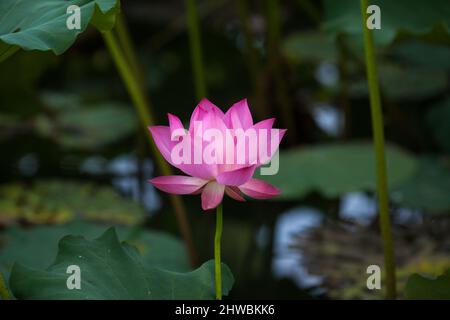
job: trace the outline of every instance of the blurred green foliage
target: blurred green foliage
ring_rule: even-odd
[[[434,278],[421,276],[422,275],[416,274],[412,275],[409,279],[406,285],[405,291],[407,299],[418,300],[450,300],[450,269],[447,272],[439,276]]]
[[[448,85],[448,75],[444,70],[413,66],[405,67],[398,64],[386,63],[381,62],[379,65],[379,78],[381,89],[387,96],[396,101],[418,101],[434,97],[446,92]],[[363,77],[355,80],[350,86],[350,94],[356,98],[368,96],[368,89]]]
[[[101,157],[105,162],[124,154],[138,155],[139,178],[144,183],[150,174],[143,169],[144,158],[150,157],[138,128],[136,115],[97,31],[111,29],[119,9],[119,0],[74,0],[81,5],[83,18],[81,31],[69,31],[65,24],[66,1],[24,1],[12,9],[15,1],[5,0],[0,5],[0,62],[0,111],[0,142],[2,147],[0,201],[0,271],[8,273],[15,260],[31,268],[18,269],[18,274],[31,284],[56,255],[58,239],[68,234],[82,235],[89,239],[99,235],[110,224],[126,225],[117,228],[119,238],[133,244],[141,254],[140,258],[112,238],[100,245],[123,250],[120,259],[127,255],[132,269],[142,265],[180,272],[190,271],[183,244],[171,235],[153,230],[143,230],[144,211],[141,206],[118,195],[108,184],[116,177],[88,175],[78,167],[68,170],[62,164],[68,156],[82,161],[91,157]],[[280,117],[283,104],[295,124],[298,142],[281,144],[280,173],[263,177],[282,189],[282,195],[269,203],[225,204],[229,229],[225,228],[224,259],[238,266],[238,294],[272,297],[296,295],[299,290],[270,289],[272,247],[276,236],[273,231],[278,217],[293,206],[315,206],[335,220],[337,207],[344,195],[356,191],[374,193],[375,182],[370,117],[363,55],[359,0],[324,0],[319,3],[312,1],[280,1],[280,16],[268,24],[265,9],[258,1],[248,1],[248,13],[239,19],[231,1],[198,1],[206,82],[210,99],[224,109],[243,97],[248,97],[255,120],[261,120],[261,105],[266,104],[268,115],[277,117],[277,127],[287,126]],[[422,225],[445,225],[450,212],[450,119],[449,94],[450,48],[449,31],[450,3],[445,0],[427,2],[420,0],[373,0],[381,9],[382,30],[375,30],[379,76],[382,92],[388,150],[389,186],[394,219],[398,209],[412,209],[420,215]],[[165,124],[166,112],[175,113],[186,123],[196,103],[183,6],[177,1],[143,1],[122,2],[143,68],[142,85],[151,96],[158,124]],[[300,253],[317,262],[308,264],[309,268],[331,278],[328,295],[334,298],[369,298],[360,269],[380,254],[369,254],[366,249],[379,243],[376,234],[360,252],[354,249],[360,235],[340,230],[333,232],[321,227],[319,238],[328,242],[319,248],[312,242]],[[407,261],[398,269],[400,289],[409,275],[415,272],[426,273],[448,263],[435,246],[448,230],[423,231],[407,224],[393,228],[410,230],[397,250],[401,253],[413,239],[420,242],[431,232],[437,239],[426,239],[427,248],[419,261]],[[414,275],[406,285],[406,298],[448,298],[448,274],[433,280]],[[205,265],[194,274],[174,274],[162,271],[163,279],[188,278],[188,285],[200,283],[210,275],[210,265]],[[277,72],[270,66],[267,34],[275,34],[271,27],[280,30]],[[344,123],[331,134],[321,124],[317,113],[324,104],[328,106],[327,118],[335,114]],[[150,221],[171,231],[175,228],[163,199],[162,209]],[[31,153],[38,159],[36,172],[30,175],[23,172],[20,162]],[[211,226],[204,221],[196,231],[197,243],[206,243]],[[40,294],[18,284],[15,290],[22,297],[43,298]],[[253,47],[255,75],[248,74],[247,46]],[[153,271],[132,279],[141,290],[145,277],[161,273]],[[58,264],[45,273],[58,278]],[[203,261],[210,257],[209,248],[201,248]],[[242,19],[247,20],[249,34],[244,35]],[[208,286],[195,297],[212,294]],[[348,236],[348,245],[340,245],[340,236]],[[170,292],[156,292],[154,297],[166,297]],[[78,239],[86,248],[94,242]],[[132,295],[145,298],[142,290]],[[131,298],[118,292],[114,297]],[[280,103],[279,87],[285,100]],[[366,255],[368,260],[352,259]],[[372,230],[364,227],[361,235]],[[183,283],[182,294],[187,292]]]
[[[450,10],[447,0],[433,0],[432,4],[428,5],[420,0],[399,0],[395,1],[385,0],[373,0],[370,4],[379,6],[381,10],[382,22],[382,28],[374,33],[374,37],[377,44],[385,45],[390,43],[395,40],[398,36],[406,35],[421,36],[432,36],[435,26],[442,26],[446,33],[446,44],[450,43],[448,26],[450,21]],[[362,41],[362,34],[359,2],[354,0],[343,0],[339,1],[329,0],[323,0],[325,14],[323,24],[325,30],[332,33],[344,33],[352,36],[357,41]]]
[[[329,198],[336,198],[349,192],[361,190],[370,191],[375,191],[374,162],[373,146],[369,143],[357,142],[353,143],[327,144],[288,150],[280,154],[280,165],[279,172],[275,175],[261,177],[280,188],[282,192],[275,200],[290,200],[301,199],[311,192],[316,191]],[[388,146],[387,151],[389,178],[390,187],[393,188],[403,182],[415,172],[416,164],[414,157],[395,146]]]
[[[137,123],[136,118],[130,106],[112,102],[104,102],[96,104],[82,104],[83,107],[76,106],[72,108],[58,108],[49,115],[42,114],[34,119],[34,126],[37,133],[54,140],[57,143],[66,148],[79,149],[89,149],[93,150],[115,142],[129,136],[137,130]]]
[[[81,218],[92,221],[130,225],[136,224],[143,219],[143,210],[141,206],[133,201],[125,200],[110,187],[100,187],[94,184],[87,184],[75,182],[52,180],[36,181],[32,187],[16,183],[0,186],[0,224],[5,225],[21,222],[37,224],[48,223],[62,223]]]
[[[442,213],[446,214],[450,208],[450,199],[448,191],[450,188],[450,163],[445,159],[440,159],[430,156],[425,156],[419,159],[416,173],[392,192],[392,199],[399,204],[406,207],[424,210],[424,213]]]

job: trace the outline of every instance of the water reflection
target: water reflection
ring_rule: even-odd
[[[96,175],[101,175],[106,174],[106,169],[108,161],[105,157],[99,156],[91,156],[86,159],[81,163],[80,168],[80,172],[85,174]]]
[[[363,192],[352,192],[348,193],[341,198],[340,209],[340,217],[347,220],[363,225],[369,225],[373,220],[377,213],[377,205],[375,197],[373,195],[369,195]]]
[[[338,84],[339,76],[339,71],[337,65],[333,63],[329,62],[320,63],[315,72],[315,77],[318,82],[324,86],[330,87],[335,86]]]
[[[315,121],[318,127],[326,133],[331,136],[337,137],[341,134],[344,126],[344,116],[340,110],[331,105],[323,103],[317,103],[312,109],[312,114]]]
[[[321,276],[311,275],[302,264],[302,253],[296,248],[292,248],[292,241],[295,235],[301,233],[306,233],[311,229],[320,225],[324,215],[316,209],[308,207],[298,207],[289,210],[281,215],[276,222],[274,236],[274,242],[272,266],[272,272],[276,278],[290,278],[300,287],[313,287],[318,285],[323,281]]]
[[[393,217],[394,223],[399,224],[415,224],[415,225],[423,223],[423,216],[421,210],[415,209],[402,208],[398,208],[394,213],[395,213]]]
[[[109,161],[103,157],[97,156],[90,157],[83,161],[80,167],[80,172],[95,175],[111,175],[111,182],[114,188],[123,194],[128,196],[134,200],[140,202],[149,213],[153,213],[161,207],[161,201],[154,188],[151,184],[147,183],[147,180],[153,177],[154,168],[151,159],[145,159],[139,169],[139,161],[135,155],[131,154],[122,154]],[[140,169],[143,172],[139,173]]]
[[[313,270],[308,270],[305,264],[303,253],[301,249],[297,246],[293,247],[299,234],[303,237],[307,236],[310,231],[322,225],[326,217],[322,212],[315,208],[302,206],[291,209],[281,214],[275,224],[273,257],[272,264],[272,272],[276,278],[288,278],[295,282],[300,288],[316,287],[322,284],[324,276],[313,275]],[[375,196],[364,192],[353,192],[345,194],[341,199],[339,210],[339,217],[343,219],[363,226],[367,226],[375,220],[377,212],[377,205]],[[410,222],[421,218],[419,213],[404,209],[395,210],[394,221]],[[263,230],[258,231],[258,239],[262,238]]]
[[[35,176],[39,168],[39,159],[37,155],[33,153],[28,153],[19,159],[17,166],[19,171],[21,175],[26,176]]]
[[[362,192],[352,192],[345,195],[341,198],[339,214],[340,212],[340,218],[366,226],[370,225],[376,217],[377,213],[377,200],[375,195]],[[416,210],[405,208],[391,208],[392,217],[395,224],[420,224],[422,221],[422,214],[420,210]]]

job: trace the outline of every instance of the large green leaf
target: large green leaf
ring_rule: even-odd
[[[35,127],[40,134],[54,140],[59,144],[66,148],[77,149],[93,149],[110,144],[131,135],[137,129],[137,121],[132,109],[128,106],[113,102],[105,102],[81,107],[77,105],[73,107],[59,107],[56,112],[50,115],[40,115],[35,122]]]
[[[406,67],[390,63],[380,63],[379,74],[380,85],[384,94],[393,99],[398,100],[407,100],[411,101],[424,99],[432,97],[442,93],[446,91],[448,87],[448,76],[444,70],[424,67]],[[354,97],[360,97],[368,95],[367,81],[361,78],[351,84],[350,89],[350,94]]]
[[[450,3],[446,0],[434,0],[431,2],[420,0],[373,0],[369,2],[379,6],[381,10],[381,30],[374,30],[374,37],[377,42],[381,44],[388,44],[392,42],[399,33],[416,35],[420,36],[430,34],[435,26],[439,25],[445,28],[448,37],[448,27],[450,24]],[[325,12],[324,25],[325,30],[335,33],[343,32],[351,36],[354,36],[358,41],[362,41],[362,28],[360,6],[360,1],[356,0],[323,0]]]
[[[9,273],[14,263],[17,262],[36,269],[43,269],[48,266],[49,262],[53,260],[57,252],[57,244],[60,239],[67,234],[80,235],[88,239],[93,239],[105,231],[106,227],[104,225],[80,221],[75,221],[70,223],[54,226],[38,226],[27,228],[11,227],[0,233],[0,272]],[[116,227],[120,239],[125,240],[136,246],[142,257],[144,264],[148,266],[162,267],[172,271],[186,271],[190,270],[189,264],[184,245],[180,240],[169,234],[153,230],[137,230],[119,226],[121,227]]]
[[[404,61],[418,65],[440,69],[450,70],[450,47],[447,45],[434,44],[416,40],[410,40],[408,41],[403,41],[398,43],[392,48],[391,53],[397,58],[402,61]]]
[[[429,156],[421,158],[418,162],[417,172],[409,179],[400,185],[392,194],[392,199],[397,203],[403,206],[412,208],[421,209],[428,213],[443,213],[450,210],[450,163],[444,159],[440,160],[434,157]]]
[[[0,186],[0,225],[7,225],[19,221],[31,223],[62,223],[70,221],[77,217],[93,221],[115,223],[131,225],[141,221],[144,213],[142,207],[135,202],[123,198],[110,187],[100,186],[94,184],[69,181],[51,180],[42,180],[35,183],[31,186],[20,184],[9,184]]]
[[[19,48],[27,50],[39,50],[44,51],[51,50],[56,54],[61,54],[73,44],[77,36],[85,30],[91,21],[99,30],[105,30],[113,27],[115,14],[118,10],[119,4],[118,0],[73,0],[69,1],[61,0],[1,0],[0,5],[0,62],[6,58]],[[66,20],[71,15],[67,13],[67,8],[71,5],[77,5],[80,9],[81,20],[80,23],[80,30],[75,29],[71,30],[67,27]]]
[[[328,197],[337,197],[346,193],[359,190],[367,190],[374,191],[376,187],[375,176],[374,152],[372,143],[360,143],[330,144],[299,148],[280,153],[280,165],[279,172],[272,176],[262,176],[261,178],[279,187],[283,193],[274,199],[299,199],[313,191],[317,191]],[[414,158],[406,152],[390,144],[387,148],[389,187],[395,186],[409,178],[415,171],[416,164]]]
[[[337,47],[333,38],[320,32],[299,32],[292,34],[285,39],[283,45],[283,52],[289,59],[295,62],[309,62],[332,61],[336,61],[338,54]]]
[[[427,117],[427,123],[429,128],[432,133],[434,138],[441,148],[446,151],[450,153],[450,97],[445,100],[440,102],[432,108]]]
[[[55,262],[45,271],[31,269],[20,264],[16,264],[11,272],[10,283],[11,290],[18,299],[172,299],[213,299],[215,295],[214,272],[214,261],[209,261],[194,271],[185,273],[179,273],[158,268],[145,266],[135,248],[125,243],[120,243],[114,229],[109,229],[102,236],[90,242],[83,237],[67,236],[59,242],[59,251]],[[68,290],[66,284],[68,278],[67,269],[69,265],[79,265],[81,272],[81,289]],[[228,267],[222,263],[223,279],[223,293],[227,295],[235,281]]]
[[[440,276],[436,278],[431,278],[422,276],[418,274],[414,274],[409,278],[405,288],[405,295],[407,299],[416,300],[424,300],[428,299],[433,300],[450,300],[450,269],[447,272]]]
[[[191,269],[186,251],[185,246],[180,240],[169,234],[155,230],[149,231],[140,230],[141,231],[127,238],[127,242],[133,245],[137,248],[143,259],[144,265],[157,267],[172,271],[183,272],[188,271]]]

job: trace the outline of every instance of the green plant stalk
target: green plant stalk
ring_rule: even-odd
[[[1,272],[0,273],[0,296],[2,300],[11,300],[11,295],[6,285],[6,283]]]
[[[144,80],[144,79],[138,60],[135,54],[135,52],[126,21],[123,13],[118,13],[115,28],[119,42],[127,60],[133,69],[134,74],[138,76],[140,82]]]
[[[373,131],[376,163],[377,189],[379,205],[381,234],[383,242],[384,259],[386,279],[386,289],[385,293],[387,299],[395,299],[396,295],[396,286],[395,263],[391,226],[388,203],[388,197],[387,174],[385,152],[382,109],[381,110],[380,94],[375,59],[373,36],[371,30],[366,27],[366,18],[367,20],[366,9],[368,5],[368,0],[360,0],[362,24],[363,31],[368,84],[369,88]]]
[[[188,31],[191,55],[192,64],[193,68],[195,85],[196,93],[196,98],[199,100],[207,96],[207,91],[204,70],[202,56],[201,39],[199,23],[197,8],[195,0],[186,0],[186,16],[188,27]]]
[[[5,60],[17,52],[20,48],[19,46],[8,46],[5,51],[0,52],[0,62],[4,61]]]
[[[187,29],[186,18],[186,14],[184,11],[181,15],[177,14],[167,26],[163,29],[152,36],[148,43],[149,47],[156,51],[160,49],[174,38]],[[227,4],[229,0],[215,0],[213,1],[202,1],[198,7],[199,17],[200,21],[204,17],[206,17],[222,9],[223,6]]]
[[[348,52],[343,38],[340,34],[337,38],[338,54],[338,68],[340,76],[340,84],[339,97],[338,97],[344,116],[345,122],[343,131],[341,135],[341,139],[344,140],[348,139],[350,137],[352,128],[352,108],[351,103],[349,97],[349,72],[347,62],[349,61]]]
[[[269,67],[274,76],[276,94],[280,107],[281,115],[281,119],[288,129],[290,133],[286,138],[292,143],[296,142],[297,138],[295,127],[294,119],[291,108],[290,109],[289,99],[281,67],[280,50],[279,48],[280,44],[280,40],[281,28],[279,0],[265,0],[266,8],[267,32],[267,43],[268,51]]]
[[[246,60],[253,85],[255,93],[255,97],[256,101],[255,106],[255,110],[261,119],[269,117],[269,112],[266,101],[263,96],[264,92],[263,87],[263,79],[259,55],[255,47],[253,38],[249,23],[248,0],[235,0],[235,2],[239,20],[244,38]]]
[[[317,24],[320,24],[321,19],[321,15],[318,9],[314,6],[310,0],[298,0],[297,2],[301,9],[311,20],[313,22]]]
[[[248,21],[248,5],[247,0],[235,0],[238,16],[244,38],[245,50],[247,57],[248,63],[248,67],[253,81],[256,82],[258,77],[258,71],[259,63],[258,54],[255,48],[251,30],[250,29]]]
[[[216,300],[222,300],[222,288],[221,265],[221,240],[223,225],[223,213],[222,215],[223,208],[221,203],[217,208],[216,217],[216,225],[214,245],[215,267],[215,278],[216,296]]]
[[[128,63],[125,56],[120,47],[114,35],[110,30],[102,33],[106,46],[107,46],[125,85],[137,110],[141,125],[145,128],[150,125],[154,125],[154,120],[149,111],[149,106],[147,98],[138,80],[138,76],[133,73],[133,69]],[[191,231],[187,218],[186,210],[179,196],[175,195],[170,195],[171,203],[175,213],[179,229],[187,248],[192,266],[197,266],[197,254],[193,243]],[[156,146],[148,134],[151,149],[157,164],[163,175],[171,175],[172,171],[160,154]]]

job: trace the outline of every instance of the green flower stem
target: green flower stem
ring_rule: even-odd
[[[222,288],[221,265],[221,240],[223,225],[223,216],[222,214],[223,208],[221,203],[217,208],[216,219],[216,226],[214,246],[215,264],[215,273],[216,295],[216,300],[222,300]]]
[[[142,127],[146,127],[154,124],[154,120],[149,111],[150,105],[142,87],[139,82],[139,76],[133,73],[133,69],[127,61],[125,55],[119,45],[114,35],[111,31],[105,31],[102,35],[125,85],[130,95],[134,105],[137,110]],[[185,207],[179,196],[175,195],[170,195],[171,203],[175,213],[179,229],[187,248],[192,266],[197,266],[197,255],[193,243],[191,231],[187,218]],[[148,135],[151,148],[157,164],[163,175],[172,175],[171,169],[160,154],[150,135]]]
[[[6,283],[1,272],[0,273],[0,296],[2,300],[11,300],[11,296],[9,291],[6,285]]]
[[[196,93],[196,98],[199,100],[207,96],[207,92],[204,71],[202,56],[201,39],[198,15],[197,8],[195,0],[186,0],[186,11],[188,28],[188,32],[190,44],[191,57],[193,68],[195,85]]]
[[[366,27],[366,18],[367,20],[366,9],[368,5],[368,0],[361,0],[361,9],[362,25],[364,36],[364,42],[367,74],[370,97],[372,123],[375,149],[376,165],[377,188],[380,216],[380,226],[383,243],[384,258],[386,277],[386,299],[395,299],[396,295],[396,285],[395,264],[393,244],[388,203],[388,197],[387,176],[384,139],[383,122],[377,73],[375,62],[375,57],[372,31]]]

